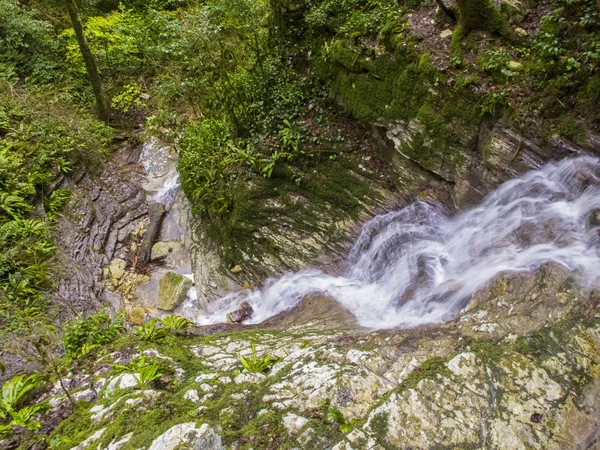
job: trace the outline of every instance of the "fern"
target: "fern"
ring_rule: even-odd
[[[157,320],[167,329],[171,331],[176,331],[188,328],[193,324],[186,319],[175,315],[171,315]]]
[[[166,336],[166,329],[156,327],[157,319],[151,319],[147,324],[136,327],[134,331],[136,335],[144,341],[154,341],[162,339]]]
[[[16,426],[24,427],[30,430],[37,430],[41,426],[39,422],[33,420],[33,416],[51,409],[50,405],[46,403],[41,403],[24,407],[19,407],[30,393],[39,386],[41,377],[38,375],[31,375],[27,377],[23,375],[19,375],[4,384],[0,392],[0,419],[5,419],[10,416],[10,423],[0,425],[0,437],[11,435],[13,425]]]
[[[165,370],[162,366],[155,364],[150,364],[140,368],[138,373],[135,376],[137,383],[137,387],[141,388],[148,385],[153,381],[158,379],[165,374]]]
[[[252,353],[250,357],[245,357],[239,353],[238,357],[242,365],[248,372],[255,373],[264,373],[269,371],[271,367],[276,361],[276,359],[267,354],[259,358],[257,354],[255,343],[251,343]]]
[[[51,221],[57,218],[60,210],[64,207],[70,198],[71,194],[69,190],[62,189],[58,189],[53,191],[49,197],[48,197],[45,202],[47,219]]]

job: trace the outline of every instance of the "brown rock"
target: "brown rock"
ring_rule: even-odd
[[[238,309],[227,314],[227,320],[232,323],[239,323],[251,317],[253,313],[253,309],[248,302],[243,302]]]

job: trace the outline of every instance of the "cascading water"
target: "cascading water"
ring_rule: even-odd
[[[550,164],[505,183],[489,195],[479,206],[452,217],[447,216],[441,206],[417,202],[401,210],[376,217],[366,224],[349,255],[347,267],[344,276],[332,276],[313,270],[290,273],[267,281],[263,289],[232,293],[214,302],[194,320],[201,325],[225,321],[226,313],[237,308],[242,301],[248,301],[255,311],[250,322],[257,323],[296,305],[308,294],[321,293],[332,297],[355,315],[358,323],[363,326],[378,329],[413,326],[450,320],[465,306],[471,295],[485,286],[501,273],[533,272],[545,263],[552,262],[576,271],[582,284],[589,286],[600,276],[600,227],[594,211],[600,207],[600,161],[587,155]]]

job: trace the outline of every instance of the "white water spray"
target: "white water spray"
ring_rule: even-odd
[[[332,297],[355,315],[360,325],[376,329],[413,326],[450,320],[465,306],[471,295],[484,287],[500,274],[534,271],[545,263],[552,262],[571,270],[576,270],[582,284],[588,287],[600,274],[600,225],[593,215],[600,206],[600,159],[584,156],[548,165],[507,182],[486,197],[480,206],[449,218],[440,206],[417,202],[401,210],[378,216],[366,223],[349,256],[344,276],[332,276],[311,269],[268,280],[262,290],[232,293],[212,303],[195,321],[201,324],[223,322],[227,312],[235,310],[242,301],[248,301],[255,311],[250,322],[257,323],[296,305],[308,294],[321,293]]]

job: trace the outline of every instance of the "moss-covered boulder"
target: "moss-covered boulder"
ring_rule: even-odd
[[[186,297],[189,290],[192,286],[192,281],[180,274],[172,272],[168,272],[161,278],[159,283],[158,304],[158,308],[167,311],[172,311],[179,307]]]

